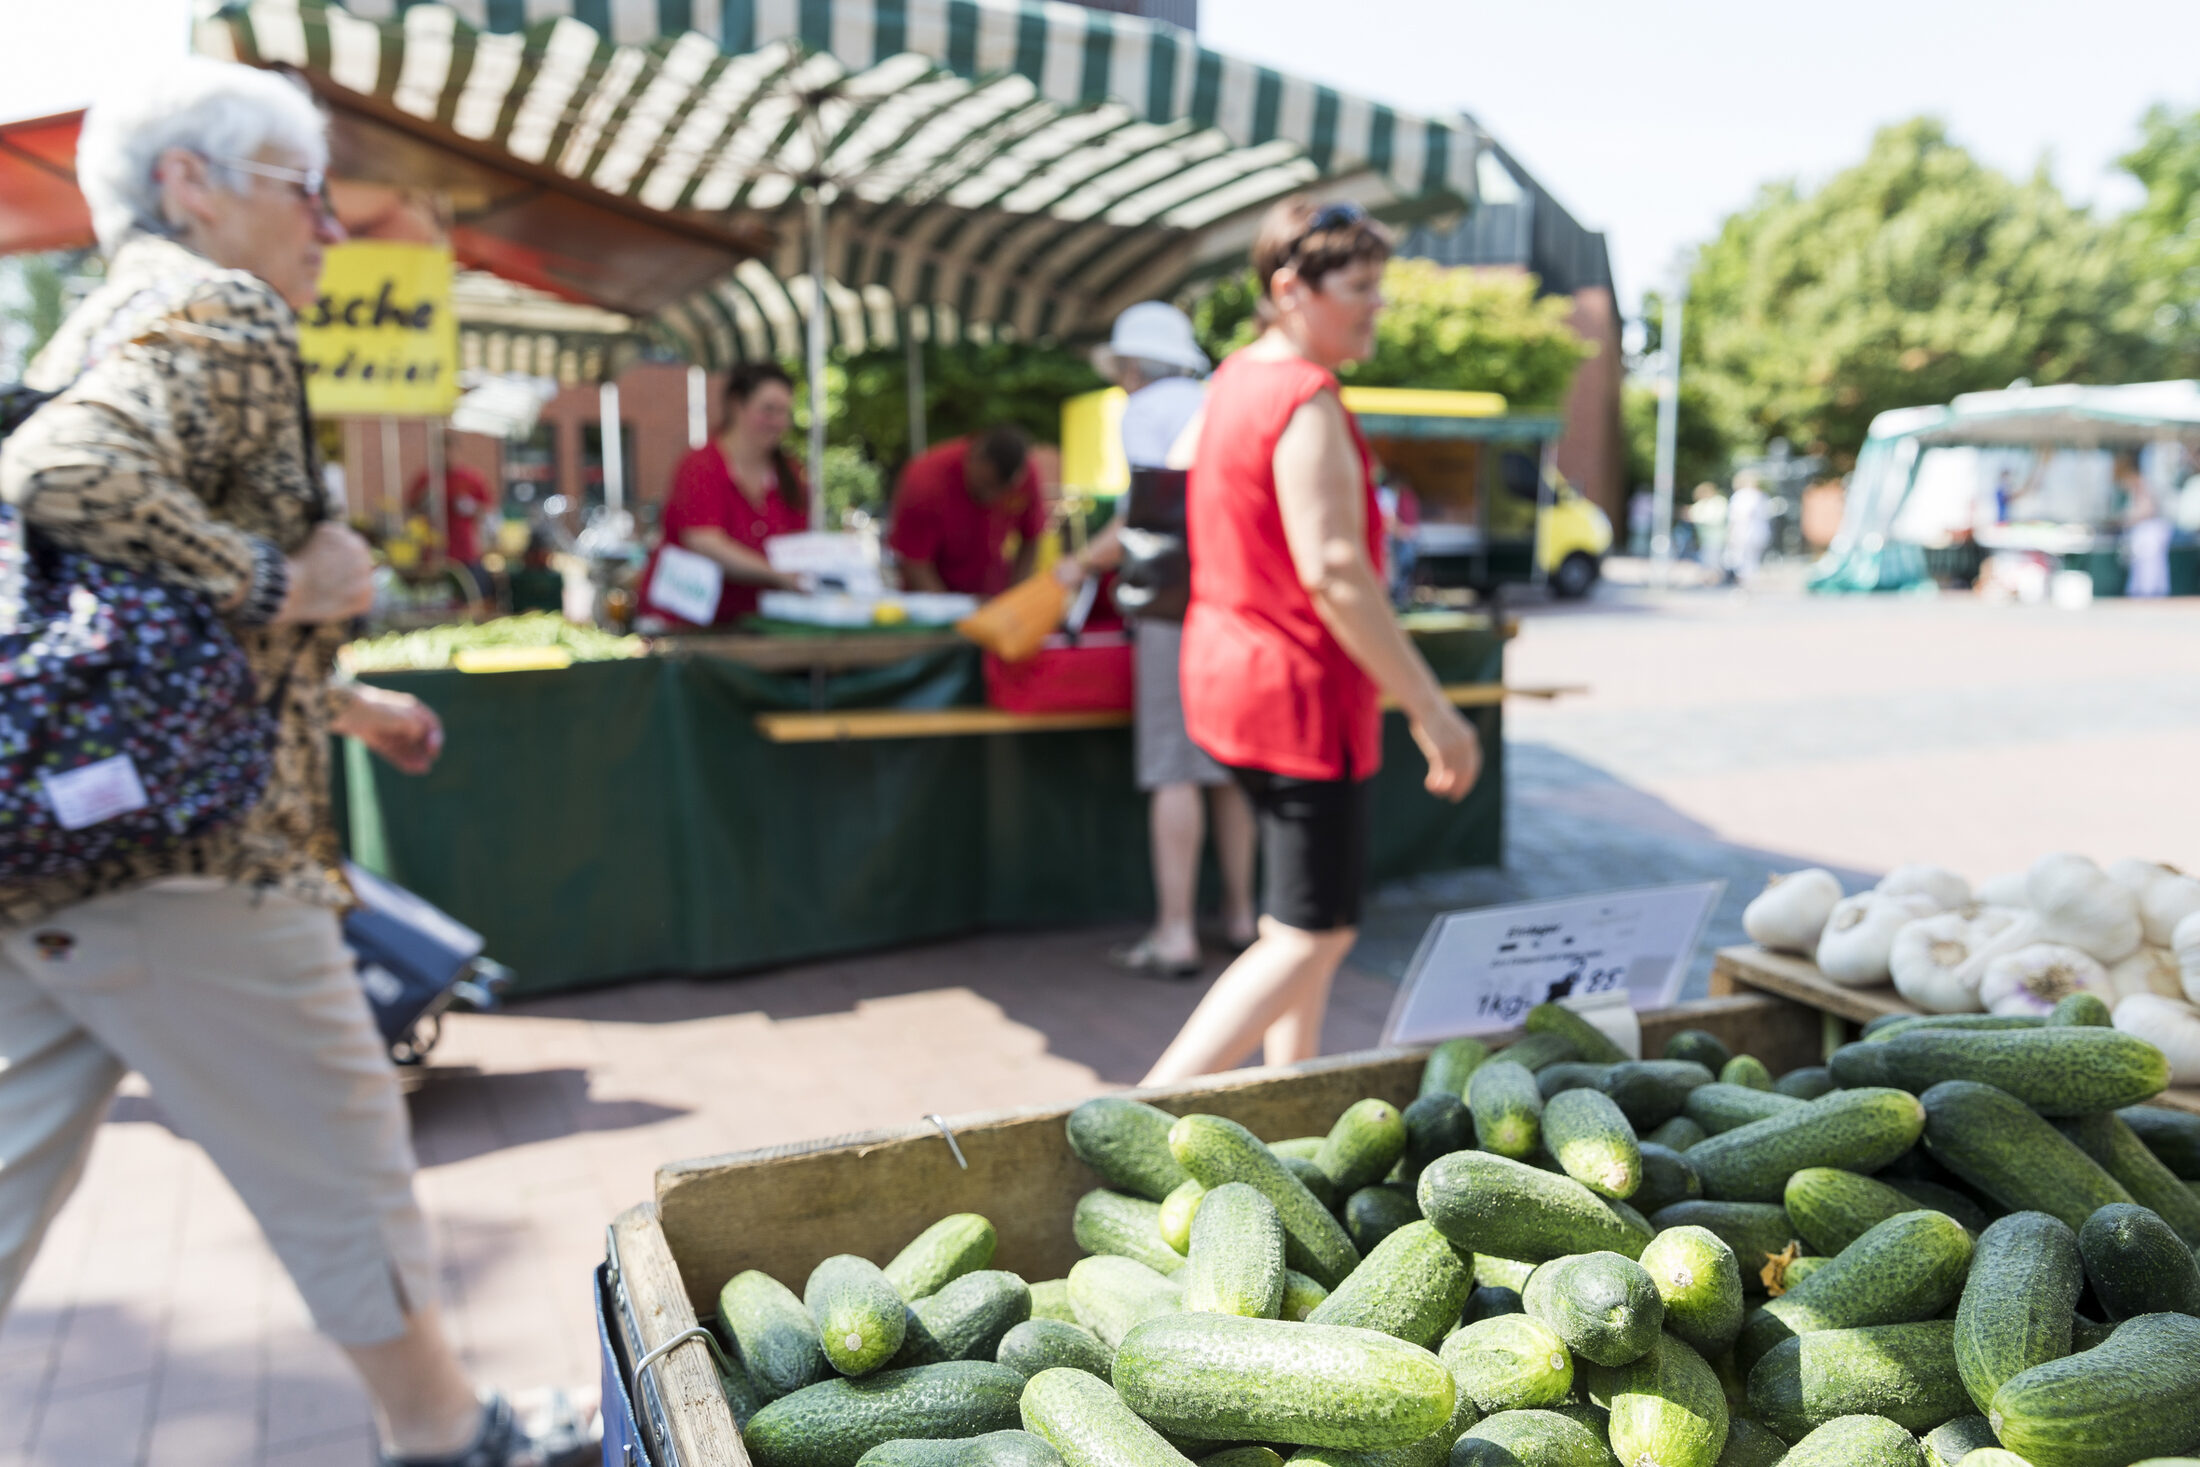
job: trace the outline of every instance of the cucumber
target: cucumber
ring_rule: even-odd
[[[1806,1435],[1779,1461],[1779,1467],[1921,1467],[1924,1458],[1916,1440],[1908,1430],[1883,1416],[1860,1414],[1834,1418]]]
[[[956,1279],[990,1265],[998,1242],[993,1224],[983,1216],[970,1212],[943,1217],[913,1239],[885,1267],[886,1278],[910,1304],[937,1292]]]
[[[1789,1445],[1759,1424],[1745,1417],[1731,1414],[1731,1401],[1727,1444],[1717,1460],[1717,1467],[1777,1467],[1787,1455]]]
[[[1452,1373],[1458,1390],[1486,1415],[1512,1410],[1552,1407],[1566,1400],[1574,1385],[1574,1361],[1562,1338],[1548,1325],[1525,1313],[1506,1313],[1470,1323],[1444,1341],[1439,1356]]]
[[[1837,1254],[1880,1222],[1916,1209],[1919,1205],[1902,1191],[1869,1177],[1831,1167],[1811,1167],[1798,1170],[1788,1179],[1781,1202],[1804,1242],[1816,1253]]]
[[[1828,1070],[1837,1087],[1845,1089],[1887,1085],[1893,1083],[1885,1064],[1885,1052],[1882,1046],[1868,1039],[1844,1045],[1834,1051],[1828,1058]]]
[[[1816,1099],[1836,1088],[1830,1069],[1825,1066],[1808,1066],[1789,1071],[1774,1082],[1773,1088],[1776,1093],[1804,1100]]]
[[[734,1275],[721,1289],[717,1314],[724,1334],[734,1342],[745,1372],[760,1399],[764,1404],[831,1377],[832,1369],[822,1350],[816,1324],[799,1298],[776,1280],[754,1269]]]
[[[1566,1090],[1586,1088],[1599,1090],[1610,1065],[1573,1061],[1549,1065],[1535,1073],[1539,1091],[1547,1102],[1553,1096]]]
[[[1159,1202],[1186,1179],[1187,1173],[1172,1153],[1168,1137],[1177,1118],[1156,1107],[1118,1096],[1102,1096],[1085,1102],[1072,1111],[1065,1124],[1071,1149],[1113,1190]]]
[[[1604,1197],[1603,1204],[1646,1244],[1653,1237],[1655,1232],[1642,1212],[1628,1201]]]
[[[1955,1467],[1969,1452],[1999,1446],[1985,1415],[1971,1415],[1957,1418],[1931,1430],[1922,1443],[1928,1467]]]
[[[1764,1092],[1771,1092],[1774,1088],[1773,1078],[1764,1063],[1751,1055],[1736,1055],[1719,1072],[1717,1078],[1718,1083],[1735,1085]]]
[[[1334,1212],[1345,1199],[1338,1194],[1328,1175],[1311,1159],[1292,1154],[1279,1154],[1278,1158],[1284,1169],[1304,1186],[1324,1210]]]
[[[1629,1200],[1638,1211],[1653,1212],[1675,1203],[1702,1197],[1702,1183],[1699,1175],[1683,1155],[1667,1146],[1645,1141],[1638,1146],[1638,1154],[1641,1170],[1641,1182]]]
[[[1783,1207],[1774,1204],[1715,1202],[1684,1202],[1662,1209],[1651,1217],[1652,1226],[1661,1232],[1678,1226],[1700,1226],[1719,1236],[1733,1250],[1747,1291],[1762,1291],[1758,1273],[1767,1258],[1784,1251],[1799,1238]]]
[[[1481,1041],[1470,1037],[1460,1037],[1444,1041],[1434,1047],[1424,1067],[1418,1089],[1418,1098],[1444,1093],[1463,1100],[1467,1083],[1473,1072],[1488,1058],[1489,1050]]]
[[[1279,1317],[1286,1320],[1303,1321],[1328,1297],[1328,1291],[1314,1279],[1286,1267],[1284,1278],[1284,1287]]]
[[[1995,1394],[1989,1416],[2000,1442],[2039,1467],[2118,1467],[2145,1457],[2189,1452],[2200,1440],[2200,1320],[2180,1313],[2144,1315],[2118,1325],[2107,1341],[2089,1350],[2030,1368],[2004,1382]]]
[[[1132,1410],[1107,1383],[1080,1369],[1056,1368],[1035,1375],[1021,1393],[1020,1414],[1023,1427],[1046,1442],[1068,1467],[1188,1467],[1189,1460]]]
[[[1050,1319],[1076,1325],[1076,1316],[1070,1303],[1067,1278],[1035,1282],[1029,1285],[1032,1299],[1032,1318],[1037,1319]]]
[[[2069,994],[2057,1002],[2046,1018],[2046,1027],[2112,1027],[2111,1009],[2098,995],[2082,991]]]
[[[1079,1260],[1068,1275],[1068,1294],[1077,1323],[1113,1349],[1136,1324],[1153,1315],[1176,1312],[1181,1308],[1182,1287],[1174,1280],[1132,1260],[1108,1254]]]
[[[1604,1078],[1603,1088],[1641,1134],[1682,1113],[1687,1093],[1714,1080],[1712,1072],[1701,1064],[1685,1060],[1630,1061],[1613,1065]]]
[[[1834,1093],[1815,1101],[1797,1103],[1783,1114],[1711,1137],[1690,1150],[1689,1160],[1701,1176],[1706,1196],[1716,1200],[1769,1202],[1781,1199],[1789,1176],[1806,1167],[1825,1166],[1869,1173],[1911,1149],[1924,1128],[1924,1111],[1916,1096],[1893,1088],[1869,1088]]]
[[[998,1347],[996,1360],[1029,1379],[1046,1369],[1063,1368],[1082,1369],[1105,1381],[1112,1377],[1113,1351],[1083,1329],[1051,1319],[1031,1319],[1009,1330]]]
[[[2151,1106],[2135,1106],[2117,1111],[2120,1117],[2173,1174],[2186,1181],[2200,1181],[2200,1114]]]
[[[1364,1256],[1399,1229],[1421,1219],[1421,1211],[1415,1199],[1400,1188],[1386,1184],[1359,1189],[1345,1202],[1343,1222],[1354,1246]]]
[[[1206,1190],[1198,1181],[1188,1179],[1162,1201],[1157,1218],[1157,1227],[1163,1242],[1180,1255],[1188,1254],[1191,1225]]]
[[[1270,1150],[1280,1157],[1311,1162],[1317,1157],[1326,1140],[1326,1136],[1311,1136],[1286,1139],[1269,1143]]]
[[[1440,1159],[1423,1173],[1417,1195],[1424,1216],[1458,1248],[1532,1262],[1578,1253],[1609,1249],[1631,1258],[1639,1256],[1649,1236],[1625,1222],[1588,1189],[1572,1179],[1482,1152],[1464,1151]]]
[[[2190,1249],[2157,1213],[2135,1204],[2114,1204],[2097,1210],[2078,1231],[2079,1252],[2094,1296],[2109,1322],[2116,1323],[2144,1314],[2171,1313],[2200,1316],[2200,1266]]]
[[[1575,1010],[1557,1002],[1547,1002],[1530,1008],[1523,1021],[1523,1026],[1529,1035],[1549,1035],[1564,1039],[1573,1046],[1578,1060],[1598,1064],[1610,1064],[1628,1061],[1632,1058],[1601,1030]]]
[[[811,1385],[765,1405],[742,1433],[749,1459],[758,1467],[853,1467],[866,1452],[890,1440],[972,1437],[1016,1427],[1025,1380],[1013,1370],[992,1362],[956,1361],[878,1373],[861,1380],[835,1379]]]
[[[1462,1314],[1462,1326],[1469,1325],[1491,1318],[1525,1313],[1518,1291],[1504,1286],[1480,1285],[1472,1290]]]
[[[1700,1064],[1715,1076],[1733,1057],[1733,1052],[1720,1038],[1702,1029],[1687,1029],[1674,1034],[1667,1042],[1663,1054],[1666,1060],[1688,1061]]]
[[[1535,1154],[1540,1141],[1540,1121],[1544,1103],[1532,1073],[1509,1060],[1510,1051],[1501,1051],[1494,1059],[1477,1070],[1469,1083],[1467,1103],[1472,1116],[1477,1143],[1483,1150],[1521,1161]]]
[[[1785,1263],[1781,1276],[1783,1291],[1796,1289],[1811,1275],[1832,1262],[1832,1258],[1822,1255],[1803,1255],[1789,1260]]]
[[[1234,1314],[1275,1319],[1282,1305],[1284,1281],[1284,1233],[1281,1220],[1266,1196],[1244,1183],[1228,1183],[1207,1194],[1192,1225],[1190,1258],[1179,1281],[1183,1286],[1182,1309],[1191,1312]]]
[[[2040,1211],[2060,1219],[2074,1231],[2099,1207],[2132,1200],[2127,1190],[2074,1144],[2014,1096],[1984,1083],[1956,1080],[1931,1086],[1920,1098],[1926,1114],[1924,1143],[1931,1156],[1970,1185],[2011,1211]]]
[[[1569,1176],[1602,1196],[1618,1199],[1632,1198],[1642,1182],[1642,1163],[1636,1133],[1615,1104],[1598,1090],[1578,1089],[1561,1092],[1545,1104],[1542,1120],[1544,1146]]]
[[[1644,1251],[1640,1261],[1664,1303],[1664,1329],[1707,1357],[1719,1356],[1734,1344],[1744,1319],[1742,1272],[1733,1249],[1717,1234],[1702,1226],[1680,1225],[1662,1230]]]
[[[2045,1016],[2034,1014],[2000,1015],[1976,1013],[1952,1014],[1895,1014],[1879,1016],[1864,1026],[1861,1036],[1868,1041],[1883,1041],[1917,1029],[1964,1031],[1994,1031],[2042,1028],[2045,1023]]]
[[[1110,1254],[1134,1259],[1159,1272],[1172,1274],[1184,1266],[1185,1258],[1168,1245],[1160,1231],[1160,1204],[1106,1189],[1095,1189],[1080,1196],[1073,1213],[1073,1233],[1077,1244],[1089,1254]]]
[[[995,1359],[1004,1335],[1031,1318],[1031,1292],[1021,1277],[1007,1271],[983,1270],[961,1277],[933,1295],[908,1308],[904,1342],[891,1363],[895,1369],[958,1359]]]
[[[1460,1096],[1437,1094],[1418,1098],[1403,1111],[1407,1140],[1401,1166],[1407,1180],[1417,1182],[1419,1173],[1438,1157],[1473,1145],[1472,1118]]]
[[[1584,1057],[1571,1041],[1563,1036],[1547,1033],[1527,1033],[1492,1056],[1506,1059],[1533,1073],[1550,1064],[1580,1060]]]
[[[1473,1285],[1473,1257],[1462,1254],[1426,1221],[1416,1221],[1387,1236],[1307,1318],[1309,1324],[1347,1326],[1378,1331],[1426,1348],[1433,1348],[1457,1323]]]
[[[879,1370],[898,1353],[906,1337],[909,1308],[878,1266],[857,1256],[844,1254],[826,1258],[810,1273],[803,1300],[815,1323],[826,1358],[843,1376],[858,1377]]]
[[[1684,1102],[1684,1116],[1695,1123],[1710,1137],[1790,1111],[1806,1103],[1771,1091],[1721,1082],[1714,1082],[1691,1091]]]
[[[1930,1181],[1890,1176],[1883,1171],[1887,1184],[1910,1199],[1915,1206],[1943,1212],[1960,1223],[1975,1235],[1985,1229],[1994,1218],[1973,1198],[1948,1186]]]
[[[2035,1467],[2024,1458],[2015,1453],[1999,1447],[1985,1447],[1976,1451],[1964,1460],[1971,1467]]]
[[[1609,1409],[1595,1403],[1576,1400],[1550,1408],[1555,1413],[1572,1419],[1588,1427],[1602,1439],[1608,1435],[1610,1416]]]
[[[1918,1093],[1944,1081],[1961,1080],[1996,1086],[2044,1115],[2069,1116],[2130,1106],[2161,1092],[2169,1083],[2168,1061],[2161,1050],[2143,1040],[2116,1030],[2085,1027],[2041,1028],[2003,1031],[1913,1030],[1880,1041],[1890,1083]]]
[[[1228,1448],[1197,1459],[1197,1467],[1281,1467],[1284,1460],[1274,1449],[1259,1444]]]
[[[1973,1409],[1953,1357],[1953,1321],[1935,1320],[1811,1332],[1783,1341],[1765,1353],[1748,1373],[1748,1412],[1783,1437],[1798,1442],[1818,1426],[1842,1416],[1865,1413],[1884,1416],[1913,1433],[1925,1432]]]
[[[1639,1263],[1611,1251],[1566,1256],[1538,1267],[1521,1294],[1526,1312],[1550,1326],[1575,1354],[1598,1365],[1619,1366],[1638,1359],[1655,1344],[1664,1321],[1665,1305],[1656,1285]]]
[[[1472,1404],[1463,1397],[1456,1397],[1452,1414],[1443,1426],[1428,1436],[1402,1447],[1379,1449],[1349,1449],[1330,1447],[1301,1447],[1289,1460],[1298,1467],[1443,1467],[1459,1436],[1479,1418]]]
[[[1527,1279],[1534,1272],[1535,1264],[1522,1260],[1509,1259],[1489,1253],[1475,1253],[1475,1279],[1479,1286],[1507,1288],[1517,1292],[1525,1288]]]
[[[1331,1288],[1358,1263],[1358,1254],[1342,1225],[1263,1143],[1243,1126],[1218,1116],[1194,1115],[1181,1118],[1168,1134],[1171,1150],[1195,1178],[1210,1189],[1232,1182],[1245,1182],[1266,1196],[1281,1217],[1286,1233],[1286,1263]]]
[[[2129,1191],[2135,1203],[2156,1213],[2191,1248],[2200,1248],[2200,1199],[2169,1170],[2116,1112],[2106,1112],[2057,1122],[2059,1130]]]
[[[952,1439],[899,1439],[880,1444],[864,1454],[857,1467],[1064,1467],[1059,1456],[1041,1439],[1023,1430],[1004,1430],[975,1437]]]
[[[1653,1463],[1660,1467],[1714,1467],[1727,1440],[1729,1411],[1717,1374],[1694,1349],[1670,1335],[1663,1335],[1640,1358],[1624,1366],[1591,1370],[1592,1390],[1609,1407],[1608,1441],[1614,1453],[1625,1464]]]
[[[1451,1417],[1456,1395],[1451,1375],[1434,1353],[1370,1330],[1208,1314],[1181,1314],[1150,1319],[1133,1330],[1118,1349],[1114,1374],[1115,1389],[1135,1412],[1163,1431],[1212,1440],[1251,1440],[1358,1449],[1401,1447],[1432,1434]]]
[[[2073,1317],[2071,1353],[2078,1353],[2092,1349],[2105,1342],[2113,1333],[2115,1326],[2093,1321],[2081,1314]]]
[[[1603,1436],[1573,1418],[1550,1410],[1513,1410],[1486,1417],[1461,1436],[1449,1459],[1450,1467],[1618,1467]]]
[[[1905,1211],[1870,1228],[1833,1259],[1746,1319],[1736,1347],[1736,1363],[1746,1370],[1779,1342],[1810,1332],[1910,1323],[1935,1317],[1961,1293],[1974,1250],[1969,1235],[1951,1219],[1935,1211]]]
[[[1338,1195],[1349,1196],[1352,1192],[1383,1179],[1403,1154],[1408,1136],[1400,1110],[1386,1101],[1369,1097],[1349,1106],[1333,1125],[1314,1161],[1331,1181]]]
[[[744,1428],[765,1402],[745,1369],[737,1359],[729,1372],[724,1362],[718,1363],[717,1374],[730,1413],[733,1417],[737,1428]]]
[[[1665,1146],[1678,1153],[1684,1153],[1706,1138],[1708,1134],[1699,1124],[1683,1115],[1677,1115],[1668,1119],[1645,1134],[1641,1134],[1641,1140]]]

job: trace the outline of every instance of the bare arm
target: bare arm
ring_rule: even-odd
[[[720,566],[727,580],[733,584],[792,590],[801,588],[796,578],[774,570],[765,556],[737,542],[723,530],[712,526],[701,526],[682,531],[679,538],[681,547],[708,558]]]
[[[944,593],[948,589],[933,563],[929,561],[913,561],[905,560],[900,563],[900,572],[904,589],[917,592]]]

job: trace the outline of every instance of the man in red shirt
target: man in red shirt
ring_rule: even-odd
[[[1024,434],[1011,427],[999,427],[977,436],[949,441],[912,460],[904,469],[897,484],[888,543],[898,558],[904,587],[912,591],[957,592],[988,598],[1008,589],[1030,573],[1047,514]]]
[[[472,566],[481,560],[480,525],[495,503],[485,478],[467,467],[453,464],[446,467],[444,478],[445,507],[444,552],[449,560]],[[429,510],[429,474],[424,468],[414,476],[406,494],[409,512],[426,516]]]

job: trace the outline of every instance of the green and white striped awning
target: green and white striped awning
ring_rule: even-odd
[[[1244,255],[1260,212],[1291,191],[1350,196],[1390,218],[1451,214],[1473,204],[1478,145],[1471,123],[1423,119],[1211,51],[1174,26],[1043,0],[460,0],[452,6],[388,0],[244,0],[201,22],[199,49],[259,64],[288,66],[654,210],[768,227],[777,249],[657,312],[653,325],[701,363],[799,354],[810,292],[803,183],[823,178],[829,205],[827,290],[836,345],[858,350],[918,334],[1084,338],[1102,333],[1119,310]]]

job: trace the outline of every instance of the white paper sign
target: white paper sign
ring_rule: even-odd
[[[1426,1043],[1460,1035],[1515,1028],[1529,1009],[1542,1002],[1624,991],[1637,1009],[1664,1007],[1675,1001],[1705,923],[1726,885],[1721,880],[1444,914],[1433,921],[1407,973],[1383,1034],[1386,1046]]]
[[[67,830],[80,830],[126,813],[145,808],[149,800],[133,761],[125,754],[120,754],[62,773],[42,776],[43,789],[59,823]]]
[[[653,606],[691,624],[708,627],[714,623],[724,581],[722,568],[709,558],[669,543],[660,549],[647,596]]]

